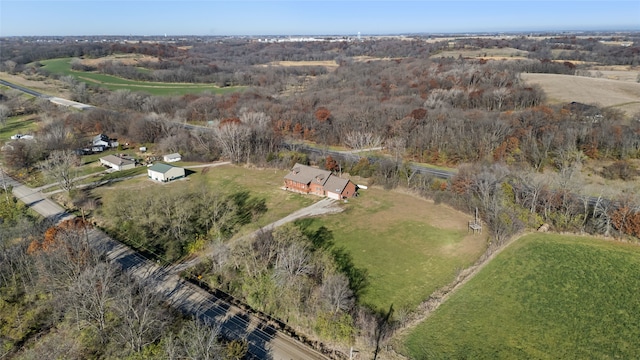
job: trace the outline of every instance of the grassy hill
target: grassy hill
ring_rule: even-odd
[[[405,339],[406,353],[413,359],[464,359],[561,359],[565,358],[588,359],[630,359],[640,357],[640,344],[637,340],[640,335],[640,246],[583,237],[533,234],[519,240],[500,254],[474,278],[456,293]]]
[[[62,75],[69,75],[73,76],[79,81],[85,82],[88,84],[96,85],[113,90],[127,89],[133,91],[145,92],[154,95],[182,95],[192,93],[200,93],[204,92],[217,93],[222,93],[235,92],[244,89],[244,87],[228,87],[222,88],[211,84],[177,83],[147,82],[130,80],[100,73],[76,71],[72,71],[69,58],[64,58],[41,61],[45,70]]]

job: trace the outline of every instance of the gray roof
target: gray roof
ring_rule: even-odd
[[[100,159],[108,162],[115,165],[120,166],[125,165],[132,164],[136,163],[132,160],[126,159],[113,155],[108,155],[101,158]]]
[[[161,163],[156,163],[147,169],[160,173],[165,173],[172,169],[173,168],[179,168],[179,167],[167,164]]]
[[[181,155],[178,153],[174,153],[165,155],[164,154],[164,158],[174,159],[175,158],[181,158]]]
[[[328,191],[340,194],[344,190],[350,180],[346,179],[340,178],[336,176],[331,176],[326,182],[324,186],[325,191]]]
[[[290,173],[285,176],[285,179],[300,183],[307,184],[313,183],[321,185],[324,185],[326,181],[330,178],[331,172],[296,163],[292,169]]]

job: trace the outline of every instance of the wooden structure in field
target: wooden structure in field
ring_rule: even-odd
[[[469,225],[469,231],[473,231],[474,235],[477,231],[478,233],[482,233],[482,225],[478,217],[478,210],[476,207],[475,212],[475,217],[474,221],[469,221],[468,227]]]

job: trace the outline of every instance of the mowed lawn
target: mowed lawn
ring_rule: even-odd
[[[11,136],[18,134],[29,134],[33,135],[34,131],[38,128],[38,122],[37,116],[31,114],[29,115],[23,115],[11,117],[7,118],[5,125],[0,126],[0,141],[4,142],[11,141]],[[28,140],[21,140],[24,141],[30,141]]]
[[[402,308],[412,310],[437,289],[452,281],[456,275],[456,271],[470,265],[482,254],[486,247],[486,236],[468,234],[467,227],[469,216],[442,205],[400,192],[372,188],[362,191],[358,198],[350,200],[344,213],[327,216],[317,221],[317,225],[323,225],[333,232],[334,247],[343,249],[352,256],[354,265],[368,274],[368,284],[360,298],[360,302],[380,310],[388,310],[392,304],[396,310]]]
[[[171,83],[153,82],[135,81],[95,72],[73,71],[71,67],[69,58],[63,58],[61,59],[43,60],[44,69],[50,72],[65,75],[70,75],[83,82],[104,87],[110,90],[116,90],[127,89],[133,91],[145,92],[152,95],[181,95],[206,92],[219,94],[240,91],[245,87],[219,87],[212,84],[184,83]]]
[[[299,209],[310,205],[322,198],[314,196],[306,196],[285,191],[281,189],[284,184],[283,179],[287,172],[283,170],[248,168],[232,165],[224,165],[213,167],[188,169],[186,178],[168,183],[158,183],[145,177],[128,180],[116,183],[93,190],[95,194],[101,198],[104,203],[112,201],[116,192],[121,191],[129,191],[137,197],[145,196],[146,189],[167,188],[207,187],[212,191],[230,194],[242,191],[248,191],[251,197],[261,198],[265,200],[268,210],[256,222],[249,224],[242,229],[239,235],[255,230],[274,221],[278,220]]]
[[[585,237],[538,234],[532,234],[518,240],[500,254],[448,300],[429,318],[405,338],[407,354],[411,359],[634,359],[640,358],[640,259],[640,246]]]

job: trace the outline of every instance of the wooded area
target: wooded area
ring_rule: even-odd
[[[244,39],[186,40],[182,44],[146,43],[33,43],[18,39],[2,43],[0,70],[28,78],[54,80],[76,100],[96,106],[80,112],[58,107],[43,99],[32,100],[13,90],[0,88],[0,119],[29,115],[37,122],[36,141],[14,141],[3,150],[4,163],[15,176],[29,181],[47,174],[80,203],[86,202],[72,182],[81,163],[78,153],[95,134],[106,134],[131,147],[148,146],[156,154],[180,152],[184,161],[212,161],[220,159],[259,167],[288,169],[295,163],[316,164],[329,170],[366,178],[369,186],[400,187],[471,214],[476,208],[490,235],[490,252],[524,229],[537,229],[545,223],[555,231],[584,232],[637,241],[640,236],[640,199],[633,188],[640,151],[640,116],[591,104],[549,104],[542,89],[521,80],[521,72],[578,75],[594,64],[640,66],[640,38],[631,34],[632,47],[604,45],[596,38],[560,36],[537,39],[521,36],[505,38],[465,38],[439,41],[383,39],[354,42],[260,43]],[[302,223],[265,232],[250,241],[228,242],[239,228],[258,219],[267,209],[264,200],[247,192],[228,194],[205,188],[149,191],[141,198],[124,191],[104,206],[95,201],[91,206],[113,236],[168,263],[211,245],[216,253],[189,273],[245,301],[254,308],[315,333],[319,339],[346,345],[358,339],[375,348],[401,323],[396,319],[359,305],[358,296],[367,276],[353,265],[348,254],[331,247],[331,233],[323,229],[311,231]],[[202,325],[168,313],[156,297],[82,246],[83,222],[54,227],[29,218],[14,199],[2,199],[2,304],[10,315],[0,337],[5,353],[17,351],[44,330],[58,333],[71,357],[157,356],[163,351],[190,356],[190,351],[219,351],[232,357],[243,344],[210,341],[211,348],[196,350],[190,342],[202,335]],[[213,83],[221,87],[244,85],[244,90],[228,94],[192,94],[180,96],[156,96],[128,90],[111,91],[82,81],[77,75],[89,71],[145,82]],[[484,58],[430,57],[444,51],[509,47],[527,53],[527,59],[489,60]],[[581,168],[593,160],[607,163],[599,175],[627,183],[619,188],[604,188],[597,194],[584,192]],[[357,150],[382,147],[375,155],[342,158],[303,152],[301,141],[318,149]],[[411,163],[424,163],[457,169],[446,178],[417,173]],[[47,71],[39,61],[68,57],[72,71],[66,75]],[[273,62],[332,60],[337,66],[278,66]],[[146,55],[135,63],[99,58],[116,54]],[[32,357],[51,351],[48,344],[38,344],[25,351]],[[149,322],[136,324],[143,310]],[[79,292],[90,293],[94,297],[79,299]]]

